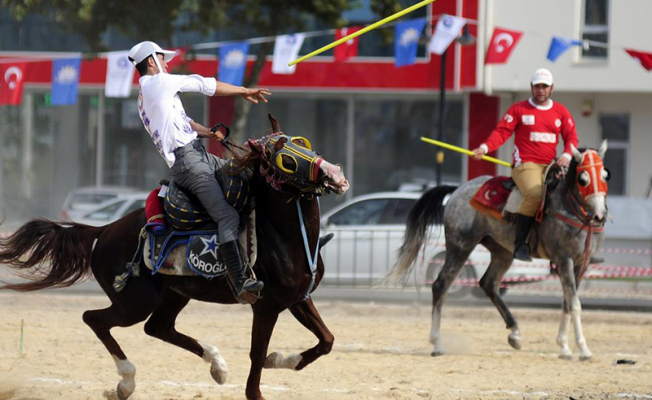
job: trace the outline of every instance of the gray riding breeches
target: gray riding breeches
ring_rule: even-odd
[[[200,140],[197,139],[183,147],[177,148],[174,152],[176,159],[171,169],[173,178],[177,184],[197,197],[213,220],[218,224],[220,243],[236,240],[238,236],[239,220],[238,212],[227,202],[221,187],[214,174],[227,162],[214,155],[207,153]]]

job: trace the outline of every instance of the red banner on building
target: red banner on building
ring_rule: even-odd
[[[0,105],[20,105],[22,101],[23,84],[25,73],[26,63],[0,63]]]
[[[489,45],[485,59],[485,64],[501,64],[506,63],[511,53],[522,36],[523,32],[516,31],[499,28],[495,28]]]
[[[334,48],[334,61],[339,62],[344,61],[349,58],[356,57],[358,54],[358,38],[356,37],[345,42],[339,45]],[[335,41],[354,33],[358,31],[362,28],[360,25],[352,27],[337,29],[335,35]]]

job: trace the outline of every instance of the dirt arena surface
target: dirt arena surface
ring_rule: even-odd
[[[301,371],[267,370],[263,371],[262,390],[268,400],[464,399],[652,399],[652,314],[585,311],[583,317],[586,339],[595,356],[590,362],[564,361],[557,358],[559,349],[555,342],[559,318],[558,310],[514,309],[523,333],[523,350],[513,351],[507,343],[507,332],[495,308],[444,307],[442,330],[449,355],[437,358],[430,357],[428,307],[319,302],[317,306],[336,339],[333,351]],[[107,307],[109,300],[102,296],[0,293],[0,400],[75,400],[116,399],[115,387],[119,379],[112,359],[81,318],[83,310]],[[211,380],[208,365],[194,355],[145,335],[142,323],[130,328],[115,328],[112,332],[137,370],[134,400],[243,399],[248,367],[251,313],[247,306],[224,306],[192,302],[180,315],[177,326],[180,331],[217,346],[229,365],[229,377],[224,387]],[[300,352],[316,343],[314,336],[302,327],[288,311],[281,315],[270,345],[270,351],[281,351],[284,355]],[[19,352],[21,318],[24,322],[23,356]],[[622,359],[634,361],[633,365],[615,363]]]

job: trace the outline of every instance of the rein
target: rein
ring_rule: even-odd
[[[319,240],[317,240],[316,247],[313,255],[311,254],[308,241],[307,234],[301,208],[300,202],[301,198],[297,198],[296,202],[297,208],[300,224],[304,245],[305,250],[311,274],[311,281],[307,291],[305,295],[302,300],[304,301],[308,299],[315,284],[317,267],[319,251]],[[318,228],[317,236],[319,237],[319,226]],[[319,211],[319,201],[317,197],[318,207]]]
[[[551,213],[555,215],[556,218],[567,224],[583,231],[587,231],[587,234],[585,242],[585,248],[582,267],[579,276],[583,275],[588,265],[590,247],[593,233],[602,233],[605,228],[605,222],[595,222],[593,219],[591,214],[586,211],[585,205],[577,196],[572,189],[566,196],[566,200],[570,208],[574,215],[574,218],[567,217],[557,211],[551,211]]]

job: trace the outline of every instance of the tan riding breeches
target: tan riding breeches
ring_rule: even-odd
[[[542,194],[543,175],[548,165],[526,162],[521,164],[512,170],[512,178],[521,192],[524,198],[519,208],[518,213],[528,216],[535,216],[540,203]]]

